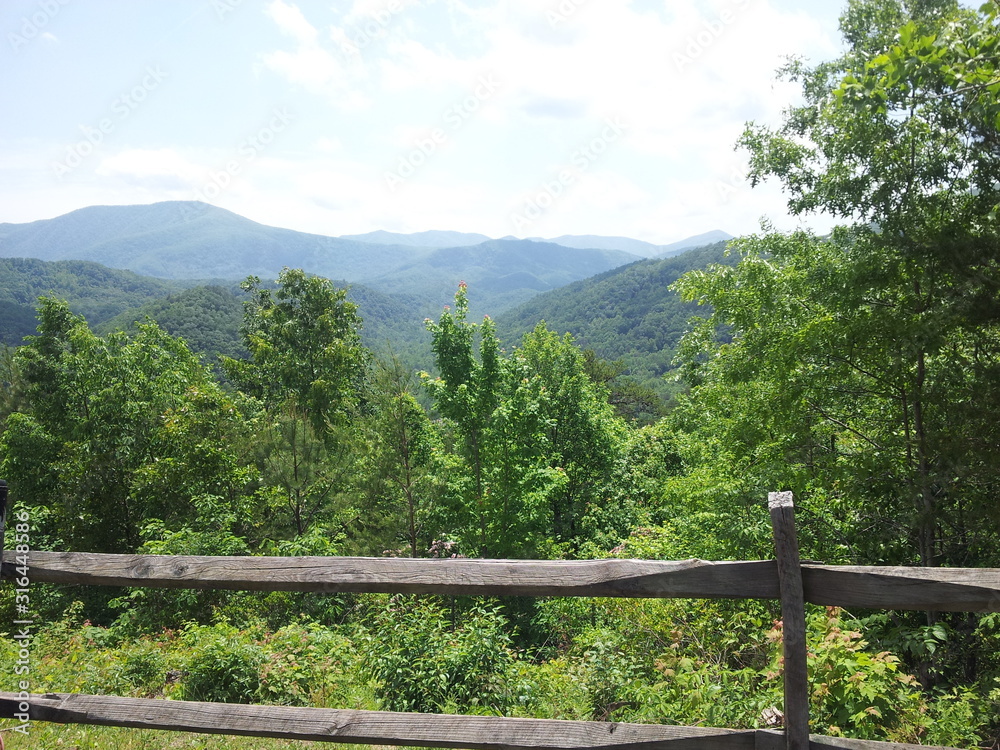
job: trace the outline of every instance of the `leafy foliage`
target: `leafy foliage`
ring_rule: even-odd
[[[209,441],[223,432],[238,429],[234,405],[227,403],[211,377],[184,344],[153,325],[144,325],[133,340],[120,333],[101,340],[62,301],[42,300],[39,334],[17,352],[17,363],[23,377],[29,411],[10,414],[0,445],[3,473],[19,477],[15,498],[44,509],[37,517],[50,519],[51,525],[43,526],[35,544],[45,539],[54,546],[97,551],[127,551],[138,546],[140,528],[151,518],[191,516],[199,491],[217,493],[229,503],[237,503],[242,479],[223,446]],[[178,465],[178,451],[188,485],[172,486],[172,494],[184,496],[184,501],[171,505],[161,493],[146,491],[155,478],[183,479],[170,468]],[[209,423],[206,411],[216,418]]]
[[[279,289],[274,293],[262,287],[259,278],[251,277],[241,286],[250,295],[241,332],[251,356],[249,362],[224,358],[223,363],[227,373],[238,386],[271,406],[290,402],[304,412],[318,434],[323,434],[329,423],[352,412],[359,400],[358,389],[362,382],[365,357],[358,332],[361,326],[355,305],[347,300],[345,290],[334,288],[330,280],[308,276],[300,270],[285,269],[278,278]]]
[[[506,683],[514,660],[509,636],[504,630],[504,621],[494,608],[477,607],[465,614],[461,626],[453,626],[445,610],[432,603],[395,596],[377,621],[377,640],[372,638],[367,667],[377,684],[377,690],[383,710],[400,711],[441,712],[446,709],[504,715],[515,699]]]
[[[701,248],[692,249],[674,257],[639,261],[545,293],[497,317],[498,332],[506,340],[517,340],[543,321],[551,331],[571,333],[578,346],[593,350],[599,358],[622,362],[622,372],[636,383],[654,390],[663,400],[676,392],[677,388],[663,377],[672,371],[676,346],[687,329],[690,317],[698,312],[696,306],[683,300],[669,286],[686,272],[713,264],[735,262],[724,254],[726,243],[720,242]]]
[[[587,375],[584,358],[568,336],[562,339],[539,325],[509,357],[504,357],[489,317],[479,325],[467,323],[468,304],[466,287],[461,285],[456,295],[454,312],[446,309],[438,323],[429,322],[439,377],[424,377],[437,408],[456,429],[465,471],[447,513],[462,550],[482,556],[535,556],[542,553],[560,555],[576,552],[587,537],[585,516],[612,501],[611,482],[620,457],[625,428],[608,404],[606,393]],[[627,514],[618,516],[624,527],[633,516]],[[478,360],[473,349],[476,336],[480,339]]]

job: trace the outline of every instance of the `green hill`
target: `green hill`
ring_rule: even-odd
[[[47,261],[20,258],[0,259],[0,344],[19,346],[24,337],[35,333],[37,324],[35,313],[38,296],[55,296],[66,300],[74,312],[84,316],[95,331],[103,336],[112,331],[132,328],[137,321],[154,320],[172,335],[183,337],[192,349],[212,359],[219,354],[237,357],[242,355],[243,347],[238,331],[243,318],[243,294],[237,284],[191,286],[192,282],[167,281],[109,268],[89,261]],[[364,325],[362,337],[366,345],[380,352],[390,348],[413,366],[426,367],[429,360],[429,337],[424,330],[418,304],[403,295],[390,296],[361,285],[350,285],[348,295],[358,306]],[[334,282],[346,287],[346,282]]]
[[[274,279],[284,266],[296,267],[331,278],[357,279],[364,275],[384,272],[425,252],[418,248],[372,244],[266,226],[205,203],[173,201],[144,205],[87,207],[56,218],[15,225],[0,225],[0,257],[32,257],[44,260],[83,259],[160,278],[238,280],[252,274]]]
[[[170,334],[184,338],[192,349],[213,359],[218,353],[237,358],[246,354],[238,331],[243,319],[243,301],[246,297],[236,285],[231,287],[199,286],[167,297],[151,300],[140,306],[127,310],[96,328],[96,332],[103,335],[113,330],[128,329],[148,318],[154,320]],[[348,297],[357,304],[363,322],[362,339],[371,349],[382,350],[389,347],[400,353],[426,349],[429,354],[429,345],[422,347],[423,339],[429,339],[414,305],[359,285],[348,286]],[[344,282],[335,282],[339,286],[347,286]]]
[[[717,263],[735,263],[736,259],[724,257],[726,242],[718,242],[668,258],[642,260],[542,294],[497,317],[497,329],[506,342],[514,342],[543,319],[551,330],[571,333],[580,347],[593,349],[599,357],[609,360],[623,360],[628,375],[666,395],[671,390],[661,377],[671,369],[676,344],[687,329],[690,316],[700,313],[696,305],[683,303],[668,287],[686,272]]]
[[[0,344],[19,345],[24,336],[36,332],[35,308],[38,296],[56,296],[66,300],[74,312],[84,315],[91,324],[99,324],[130,308],[136,307],[152,299],[180,291],[191,284],[144,277],[129,271],[117,270],[92,262],[75,260],[48,262],[31,258],[0,258]]]
[[[192,350],[206,355],[213,360],[220,354],[235,357],[243,356],[244,350],[239,331],[243,316],[242,292],[238,289],[215,286],[198,286],[191,289],[149,301],[125,311],[94,328],[98,334],[105,335],[115,330],[129,330],[136,323],[151,319],[155,321],[171,335],[182,337]]]
[[[460,282],[465,281],[469,285],[472,314],[479,316],[486,313],[494,315],[522,303],[538,294],[634,261],[636,256],[622,251],[594,249],[574,249],[551,243],[526,240],[492,240],[474,246],[439,249],[381,276],[364,279],[364,283],[386,293],[407,295],[422,302],[424,314],[436,317],[444,305],[451,303]]]

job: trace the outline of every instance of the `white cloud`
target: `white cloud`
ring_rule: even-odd
[[[276,100],[296,114],[295,125],[218,196],[218,204],[259,221],[324,233],[451,228],[501,235],[512,233],[508,213],[569,161],[573,153],[599,135],[608,117],[627,123],[627,132],[562,195],[530,234],[595,233],[630,235],[663,243],[712,228],[751,232],[763,213],[779,219],[785,203],[776,187],[752,190],[733,176],[744,168],[745,156],[732,150],[746,119],[779,123],[782,109],[794,100],[797,87],[773,82],[784,54],[805,54],[817,61],[837,54],[836,31],[788,0],[355,0],[349,3],[313,3],[273,0],[260,12],[239,16],[260,69],[246,71],[254,86],[227,104],[231,122],[253,121]],[[62,155],[66,144],[44,143],[37,178],[51,191],[39,199],[61,207],[88,182],[103,202],[188,198],[233,155],[166,143],[203,144],[203,117],[133,118],[93,158],[58,185],[50,179],[52,154]],[[384,175],[437,128],[448,136],[398,191],[388,191]],[[484,75],[497,81],[497,90],[467,109]],[[170,86],[191,86],[192,101],[216,96],[177,75]],[[23,205],[11,189],[0,195],[0,205]],[[457,127],[448,118],[458,106],[463,112]],[[21,172],[10,178],[27,184]]]
[[[316,43],[318,32],[305,18],[301,11],[297,6],[283,2],[283,0],[273,0],[264,11],[273,20],[281,31],[297,40],[302,46],[310,46]]]
[[[158,149],[126,149],[102,160],[94,171],[98,176],[120,180],[128,184],[158,188],[170,191],[191,189],[205,178],[206,168],[190,161],[173,149],[167,148]]]
[[[362,109],[369,104],[369,100],[352,86],[352,73],[345,64],[344,45],[337,45],[336,50],[332,51],[324,47],[317,28],[310,24],[297,6],[287,4],[280,0],[275,0],[267,9],[267,14],[276,24],[280,30],[292,38],[295,44],[295,50],[275,50],[262,55],[264,66],[284,77],[289,82],[310,92],[328,97],[332,101],[336,101],[342,109]]]

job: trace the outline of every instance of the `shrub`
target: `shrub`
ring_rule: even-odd
[[[265,660],[265,652],[248,634],[226,623],[210,626],[189,625],[182,634],[182,642],[192,651],[186,663],[185,674],[178,697],[186,700],[240,703],[251,703],[257,700],[260,689],[260,673]]]
[[[368,635],[367,669],[377,684],[379,698],[384,709],[398,711],[440,712],[447,708],[467,712],[505,713],[514,705],[516,698],[507,682],[514,660],[509,636],[504,630],[507,621],[494,609],[478,605],[466,614],[462,624],[452,629],[449,618],[439,605],[413,598],[395,596],[376,622],[375,632]]]
[[[164,687],[167,670],[167,660],[162,645],[147,639],[142,640],[122,647],[113,655],[115,667],[112,681],[110,685],[111,691],[117,694],[151,697],[158,694]]]
[[[334,698],[339,705],[348,702],[352,686],[357,680],[355,667],[359,658],[350,640],[345,636],[315,623],[295,623],[265,637],[263,644],[267,655],[261,671],[259,694],[261,702],[286,705],[322,705]]]

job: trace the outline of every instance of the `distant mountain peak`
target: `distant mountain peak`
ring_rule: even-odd
[[[341,239],[367,243],[389,245],[401,245],[432,249],[477,245],[492,239],[484,234],[459,232],[447,230],[431,230],[412,233],[396,233],[383,230],[377,230],[366,234],[344,235],[340,236]]]
[[[692,248],[699,247],[721,241],[732,239],[732,235],[720,230],[713,230],[708,232],[690,237],[667,245],[658,245],[629,237],[594,235],[564,235],[548,239],[538,238],[528,238],[535,241],[548,242],[576,249],[591,249],[618,250],[644,257],[667,257]]]
[[[731,240],[734,236],[722,230],[711,230],[711,231],[689,237],[684,239],[661,247],[657,257],[669,257],[680,253],[692,248],[701,247],[719,242]]]

